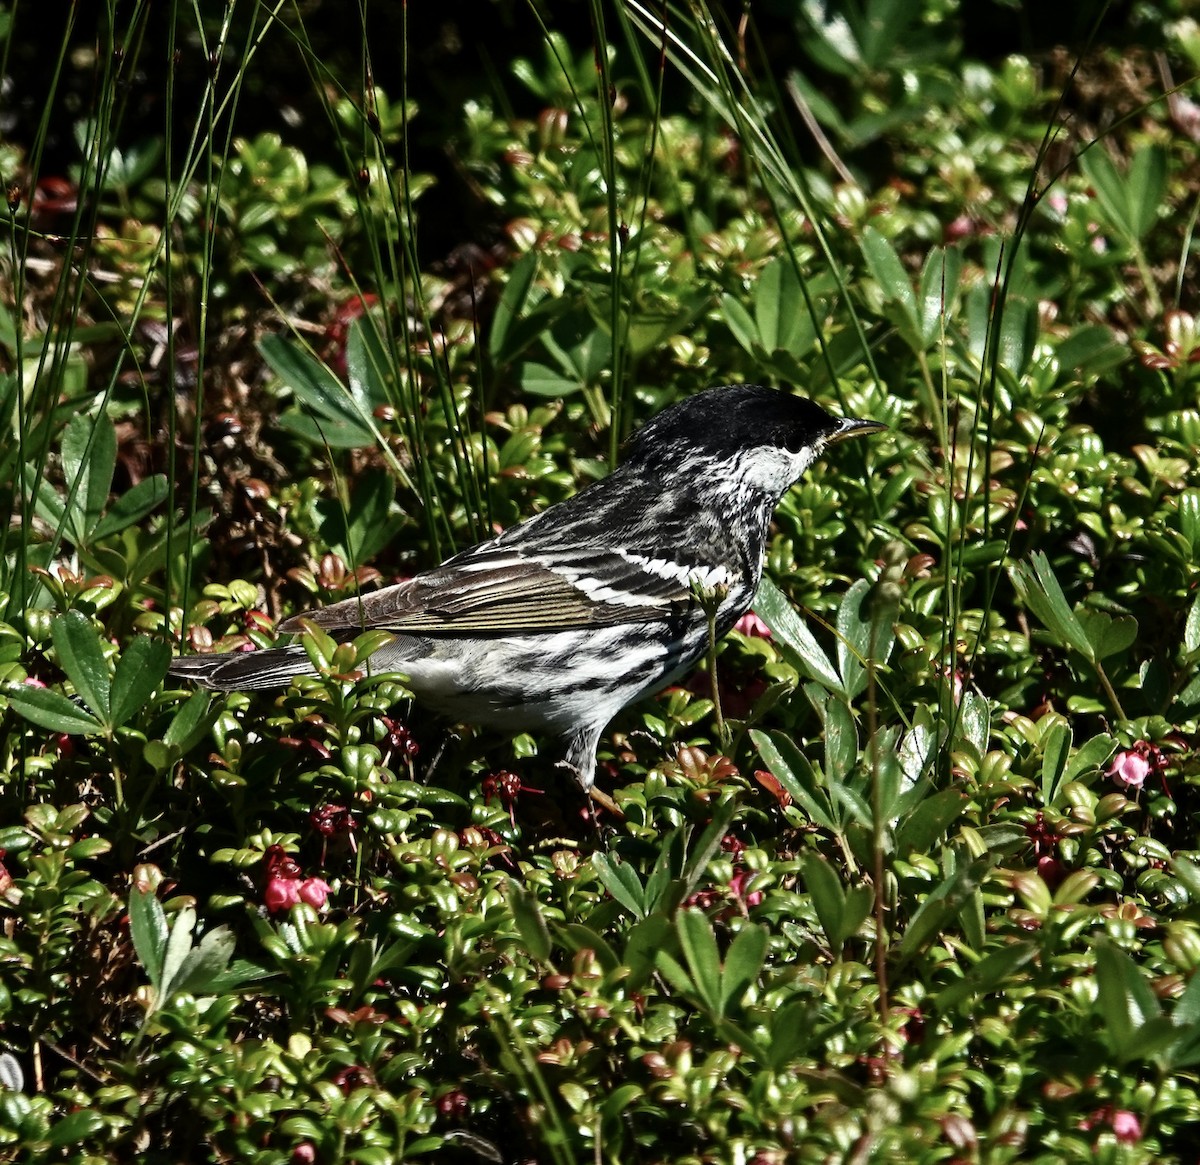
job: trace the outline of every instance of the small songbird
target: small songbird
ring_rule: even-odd
[[[876,421],[836,418],[808,399],[760,386],[734,385],[702,391],[666,409],[631,438],[626,459],[611,475],[526,521],[407,581],[285,620],[279,630],[295,633],[306,618],[340,641],[375,628],[393,636],[368,659],[371,672],[401,672],[418,701],[449,719],[514,732],[536,730],[562,738],[567,766],[585,791],[592,791],[598,742],[605,725],[622,708],[692,669],[709,647],[710,615],[719,638],[750,608],[761,578],[769,523],[783,495],[829,444],[887,428]],[[246,653],[190,656],[173,661],[170,671],[216,691],[277,687],[315,671],[300,644]]]

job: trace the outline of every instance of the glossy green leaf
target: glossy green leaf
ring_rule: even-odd
[[[843,929],[843,915],[845,904],[845,892],[837,873],[826,859],[815,854],[809,856],[804,863],[804,873],[805,883],[828,943],[835,955],[839,953],[846,939]]]
[[[90,619],[77,611],[69,611],[65,615],[55,617],[52,623],[52,639],[60,663],[78,694],[96,718],[106,725],[111,725],[110,696],[111,683],[109,669],[100,641],[99,635]]]
[[[78,413],[70,419],[63,433],[61,449],[67,496],[67,533],[77,545],[88,546],[109,498],[116,461],[116,438],[113,423],[104,413],[94,418]]]
[[[756,729],[751,731],[751,738],[768,769],[797,805],[813,823],[831,832],[837,832],[838,826],[829,810],[828,794],[821,786],[811,765],[799,750],[792,739],[783,732],[775,731],[769,733]]]
[[[236,945],[236,938],[228,927],[220,926],[205,933],[197,944],[188,951],[174,976],[167,982],[166,991],[171,995],[186,994],[216,994],[214,981],[225,973]],[[166,968],[164,959],[164,978],[166,978]]]
[[[954,916],[979,886],[994,864],[995,858],[989,854],[960,865],[946,876],[921,904],[909,923],[899,945],[899,956],[906,961],[918,953],[933,937],[948,919]]]
[[[1129,616],[1111,616],[1105,612],[1082,608],[1075,613],[1091,646],[1090,658],[1094,661],[1102,660],[1126,650],[1137,640],[1138,626],[1136,620]]]
[[[1031,941],[1015,941],[987,955],[966,973],[963,978],[938,992],[934,999],[934,1007],[943,1014],[975,999],[989,995],[1035,958],[1038,953],[1038,945]]]
[[[715,936],[710,921],[703,912],[689,907],[679,912],[676,919],[676,929],[692,980],[705,1007],[715,1016],[722,1016],[721,963]]]
[[[1052,568],[1044,554],[1038,550],[1032,554],[1027,562],[1014,565],[1011,575],[1020,600],[1039,620],[1063,646],[1069,646],[1091,660],[1092,647],[1082,626],[1069,606]]]
[[[116,499],[96,525],[91,536],[92,541],[100,540],[136,524],[164,502],[168,495],[168,484],[165,476],[156,474],[139,482]]]
[[[29,721],[52,732],[80,735],[98,734],[104,732],[104,724],[80,706],[60,693],[49,689],[40,689],[18,684],[8,684],[4,689],[4,695],[13,709]]]
[[[163,983],[163,967],[168,935],[168,926],[162,906],[154,892],[141,890],[135,887],[131,891],[128,906],[131,936],[136,954],[148,976],[157,996],[161,998]]]
[[[106,1127],[105,1117],[99,1112],[89,1108],[81,1108],[63,1117],[52,1125],[46,1138],[47,1143],[51,1148],[56,1149],[78,1144],[101,1133]]]
[[[760,341],[767,354],[779,351],[798,357],[808,354],[815,341],[815,333],[809,308],[805,300],[799,277],[787,257],[780,255],[770,260],[762,270],[755,291],[755,322]]]
[[[519,377],[522,390],[536,396],[555,397],[571,395],[581,390],[582,384],[575,380],[569,380],[555,370],[537,362],[526,362],[521,366]]]
[[[868,613],[863,610],[870,592],[870,584],[864,579],[857,579],[847,590],[840,601],[836,619],[838,668],[842,682],[842,689],[848,699],[852,700],[863,691],[867,683],[865,664],[869,656],[872,627]]]
[[[732,1005],[739,1002],[749,988],[758,978],[762,970],[769,943],[769,933],[766,926],[747,924],[736,935],[727,952],[721,975],[720,1015],[729,1015]]]
[[[1103,1023],[1105,1034],[1114,1053],[1122,1061],[1143,1057],[1149,1049],[1147,1038],[1149,1024],[1162,1016],[1161,1006],[1138,966],[1122,951],[1108,943],[1102,943],[1096,949],[1097,1011]]]
[[[927,348],[931,348],[940,340],[943,319],[954,312],[962,266],[962,254],[958,248],[934,248],[929,253],[922,271],[919,293],[921,335]],[[953,330],[947,325],[947,331]]]
[[[868,226],[863,229],[860,246],[870,274],[881,287],[886,298],[900,306],[911,338],[916,339],[921,335],[921,330],[916,298],[910,277],[897,255],[891,243],[874,227]]]
[[[964,789],[957,787],[943,789],[924,798],[902,823],[896,831],[896,853],[902,856],[913,854],[929,854],[944,836],[951,825],[962,815],[970,800]]]
[[[1071,729],[1065,720],[1056,720],[1044,736],[1042,746],[1041,787],[1041,805],[1048,807],[1054,804],[1063,777],[1066,771],[1072,743]]]
[[[624,906],[638,919],[644,918],[646,914],[643,886],[637,872],[632,866],[618,858],[596,852],[592,857],[592,864],[601,883],[613,898]]]
[[[132,640],[119,659],[111,681],[111,723],[114,728],[121,727],[143,706],[165,678],[171,658],[171,648],[163,641],[144,636],[138,636]]]
[[[783,594],[769,578],[763,577],[754,604],[754,611],[766,622],[777,642],[805,675],[815,680],[834,692],[843,692],[843,687],[838,672],[805,623]]]
[[[514,880],[510,879],[508,883],[507,900],[512,910],[514,921],[529,954],[537,961],[543,964],[549,963],[551,948],[551,938],[548,926],[536,899],[528,893]]]
[[[537,251],[531,251],[519,259],[509,270],[507,282],[495,308],[488,340],[488,352],[493,361],[499,364],[507,363],[517,355],[520,349],[514,342],[514,326],[525,314],[533,298],[538,261]]]

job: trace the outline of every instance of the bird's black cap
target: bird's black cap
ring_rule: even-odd
[[[837,441],[882,430],[887,427],[875,421],[836,418],[810,399],[752,383],[712,388],[693,395],[668,408],[648,422],[631,440],[629,454],[635,458],[650,452],[662,453],[679,444],[715,456],[728,456],[762,445],[785,446],[794,451],[806,445]]]

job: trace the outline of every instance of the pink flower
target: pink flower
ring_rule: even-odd
[[[1119,751],[1114,758],[1108,774],[1116,783],[1126,789],[1137,790],[1141,788],[1152,767],[1144,752],[1135,745],[1134,749]]]
[[[1116,1110],[1111,1115],[1111,1127],[1116,1138],[1120,1143],[1131,1144],[1141,1141],[1142,1131],[1138,1117],[1133,1112],[1126,1110]]]
[[[743,900],[747,908],[756,906],[762,901],[763,895],[762,891],[757,890],[746,892],[747,885],[753,876],[751,872],[743,871],[736,871],[730,880],[728,887],[731,894],[736,898]]]
[[[310,877],[299,884],[297,892],[299,900],[320,911],[325,905],[331,888],[327,882],[320,878]]]
[[[748,611],[734,624],[734,630],[744,635],[771,640],[772,634],[770,629],[764,621],[752,611]]]
[[[300,902],[300,895],[301,883],[299,879],[276,875],[269,878],[266,884],[263,897],[264,903],[270,911],[275,912],[286,910]]]

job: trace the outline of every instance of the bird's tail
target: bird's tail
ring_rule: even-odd
[[[191,680],[210,690],[225,691],[255,690],[286,686],[294,676],[317,674],[302,646],[293,646],[248,652],[195,655],[176,658],[169,667],[169,674]]]

